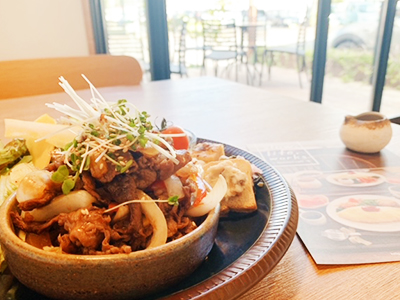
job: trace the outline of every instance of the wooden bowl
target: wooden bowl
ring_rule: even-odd
[[[23,241],[15,234],[9,212],[16,209],[16,203],[15,194],[3,203],[0,209],[0,241],[5,258],[12,273],[21,283],[33,290],[50,298],[61,299],[134,299],[158,292],[179,282],[192,273],[204,260],[213,246],[217,231],[219,216],[219,206],[209,213],[200,226],[194,231],[179,239],[159,247],[147,250],[134,252],[130,254],[102,255],[93,256],[87,255],[57,254],[39,249]]]

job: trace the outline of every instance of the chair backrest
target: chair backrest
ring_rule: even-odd
[[[91,56],[36,59],[5,61],[0,61],[0,99],[12,98],[62,92],[61,88],[58,84],[60,76],[63,76],[71,85],[76,90],[87,89],[88,85],[81,75],[84,74],[96,87],[136,85],[139,85],[142,79],[143,72],[138,62],[135,58],[128,56],[96,55],[89,55]]]
[[[176,39],[174,35],[174,49],[172,53],[171,62],[170,60],[171,68],[171,73],[175,73],[183,75],[186,71],[186,41],[187,27],[187,23],[186,21],[182,21],[181,27],[179,31],[179,35]]]
[[[112,53],[114,55],[127,55],[135,57],[138,61],[142,68],[143,72],[147,72],[150,71],[149,58],[147,54],[148,52],[145,46],[145,35],[143,31],[142,24],[141,22],[134,22],[106,21],[106,44],[107,42],[108,53]],[[134,29],[132,30],[131,26],[134,26]]]
[[[140,24],[138,29],[136,26],[134,31],[126,29],[128,26],[133,24],[128,22],[106,21],[106,34],[107,47],[110,53],[114,55],[127,55],[127,53],[134,57],[139,61],[145,61],[145,54],[143,40],[143,36]]]
[[[183,66],[185,65],[186,51],[186,40],[187,26],[187,22],[182,22],[182,27],[180,33],[179,42],[178,57],[179,62],[179,66]]]
[[[257,16],[250,16],[251,11],[250,10],[246,12],[242,12],[242,25],[237,26],[242,28],[241,35],[242,43],[244,47],[254,47],[254,46],[258,47],[265,48],[267,43],[267,31],[268,15],[264,13],[261,15],[261,11],[257,11]]]
[[[297,38],[296,51],[298,53],[304,54],[305,52],[306,40],[306,32],[308,24],[309,18],[309,10],[307,7],[306,12],[306,13],[303,19],[299,25],[298,36]]]
[[[207,20],[203,19],[202,22],[203,31],[204,49],[206,51],[210,49],[214,51],[237,51],[237,35],[235,21],[233,20]]]
[[[259,47],[264,47],[264,49],[267,45],[267,22],[265,18],[264,20],[259,22],[259,26],[256,27],[256,35],[255,39],[256,41],[256,45]]]

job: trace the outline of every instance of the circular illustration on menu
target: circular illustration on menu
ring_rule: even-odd
[[[332,201],[327,207],[327,214],[334,220],[343,225],[363,230],[381,232],[391,232],[400,231],[400,201],[394,198],[377,195],[353,195],[339,198]]]
[[[365,173],[350,171],[348,172],[340,173],[331,175],[326,178],[328,182],[341,186],[360,187],[364,187],[378,185],[385,182],[385,177],[379,174],[365,172]]]
[[[297,196],[298,205],[301,208],[313,209],[325,206],[329,203],[329,199],[324,195],[301,195],[301,194]]]

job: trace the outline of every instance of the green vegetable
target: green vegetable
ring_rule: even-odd
[[[69,171],[66,165],[61,165],[57,170],[57,171],[53,173],[51,178],[54,182],[58,183],[62,183],[62,188],[63,194],[67,195],[75,186],[76,181],[79,175],[78,171],[74,177],[69,176]]]
[[[3,171],[8,170],[0,176],[0,205],[17,189],[17,185],[13,183],[19,176],[24,176],[20,170],[15,174],[17,168],[23,164],[27,165],[32,159],[31,156],[24,156],[15,167],[11,168],[6,167]],[[7,263],[5,261],[0,246],[0,299],[7,299],[11,300],[16,299],[15,295],[18,285],[14,284],[14,277],[10,273],[7,267]],[[13,180],[9,179],[13,175]],[[15,172],[10,175],[11,171]]]
[[[11,168],[7,168],[0,176],[0,205],[14,192],[17,190],[17,185],[16,183],[20,181],[26,174],[34,170],[35,168],[31,162],[33,158],[30,156],[24,156],[16,165]]]
[[[51,179],[56,183],[61,183],[68,178],[69,174],[69,171],[66,165],[61,165],[57,170],[57,171],[53,173]]]
[[[63,194],[67,195],[75,186],[75,180],[71,178],[66,179],[63,183],[62,186],[62,188]]]
[[[164,117],[161,122],[160,126],[155,125],[156,127],[160,132],[164,130],[170,126],[172,125],[172,123],[167,121]]]
[[[168,204],[171,205],[178,206],[179,204],[179,200],[178,196],[173,196],[168,199]]]
[[[0,171],[2,171],[6,168],[10,167],[20,160],[20,158],[28,154],[29,153],[24,139],[14,139],[5,145],[4,148],[0,149]]]
[[[0,176],[0,206],[17,188],[17,186],[11,182],[9,176],[7,175],[4,175]]]
[[[126,164],[126,166],[125,166],[120,169],[120,173],[123,173],[127,171],[133,163],[133,160],[129,160]]]
[[[28,163],[32,162],[32,156],[30,155],[26,155],[22,157],[18,163],[19,164],[24,163]]]

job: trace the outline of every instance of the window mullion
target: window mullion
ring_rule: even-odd
[[[382,4],[381,14],[378,34],[377,37],[377,41],[374,59],[374,69],[372,81],[373,90],[372,97],[372,110],[380,112],[380,108],[382,99],[383,90],[385,83],[386,74],[389,55],[392,36],[393,27],[396,11],[397,0],[385,0]]]

